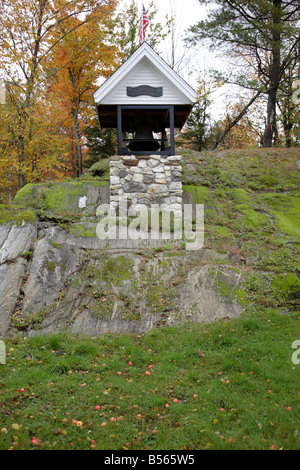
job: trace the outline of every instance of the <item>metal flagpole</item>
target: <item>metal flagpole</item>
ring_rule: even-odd
[[[144,38],[143,23],[143,6],[144,8],[143,0],[141,2],[141,19],[140,34],[142,34],[142,42],[144,42]]]

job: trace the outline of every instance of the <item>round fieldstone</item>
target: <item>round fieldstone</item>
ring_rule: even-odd
[[[182,177],[181,173],[178,171],[173,171],[171,175],[173,180],[176,181],[181,181]]]
[[[151,207],[151,203],[149,199],[145,198],[137,198],[137,204],[146,205],[147,207]]]
[[[124,165],[129,166],[136,166],[138,163],[138,159],[134,156],[123,156],[123,161]]]
[[[167,186],[162,184],[152,184],[147,188],[149,193],[150,194],[154,194],[167,193]]]
[[[161,165],[159,165],[155,167],[154,166],[153,171],[155,173],[164,173],[164,167]]]
[[[149,175],[147,174],[143,176],[143,183],[148,184],[150,184],[154,182],[154,176],[149,174]]]
[[[131,182],[126,182],[123,188],[125,193],[146,193],[148,189],[148,186],[146,185],[147,184],[130,181]]]
[[[141,183],[143,180],[143,175],[138,173],[136,173],[133,177],[132,181],[134,182]]]
[[[117,176],[111,176],[110,179],[110,184],[112,185],[116,185],[120,184],[120,178]]]
[[[179,182],[171,182],[169,188],[170,191],[177,191],[182,189],[182,183],[178,181]]]

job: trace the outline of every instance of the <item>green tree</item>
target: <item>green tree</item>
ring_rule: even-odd
[[[87,140],[88,156],[84,164],[84,168],[89,168],[95,163],[101,159],[105,159],[117,153],[117,135],[116,130],[112,129],[100,129],[98,123],[92,123],[91,125],[87,126],[84,133]]]
[[[218,84],[211,84],[206,76],[203,78],[199,78],[197,90],[198,95],[197,100],[188,118],[183,136],[185,142],[189,144],[190,143],[195,150],[201,151],[206,148],[212,135],[212,128],[211,117],[209,108],[212,103],[212,94],[217,85]]]
[[[246,0],[242,2],[238,0],[199,0],[199,2],[211,6],[207,18],[191,27],[189,39],[193,44],[207,39],[212,48],[218,49],[225,48],[229,54],[239,54],[243,57],[247,57],[249,64],[255,68],[257,79],[252,82],[240,76],[236,82],[254,90],[264,92],[267,96],[267,120],[264,132],[263,147],[271,147],[276,134],[276,107],[278,90],[284,78],[285,72],[292,62],[299,59],[300,29],[300,9],[299,0]]]
[[[299,143],[300,136],[299,127],[299,107],[294,102],[293,98],[294,90],[294,86],[298,77],[299,71],[299,65],[298,61],[293,62],[284,72],[283,79],[279,87],[277,103],[280,112],[278,116],[278,120],[281,124],[283,129],[283,140],[286,147],[290,147]]]

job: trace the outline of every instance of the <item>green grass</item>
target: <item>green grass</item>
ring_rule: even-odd
[[[77,449],[133,450],[268,449],[299,449],[299,380],[300,366],[292,363],[292,343],[299,338],[299,314],[282,315],[275,310],[262,309],[254,314],[246,313],[238,319],[222,321],[209,325],[186,325],[182,327],[158,328],[144,335],[107,335],[97,339],[72,337],[64,333],[32,338],[16,338],[6,342],[7,358],[6,365],[0,365],[0,408],[1,412],[0,437],[0,449]],[[38,439],[37,445],[32,444],[33,435]],[[100,411],[94,408],[101,405]],[[172,402],[175,397],[179,403]]]
[[[79,449],[133,450],[272,449],[300,449],[299,401],[300,365],[292,363],[292,343],[300,339],[299,316],[299,254],[300,240],[299,173],[295,163],[299,158],[299,149],[251,149],[253,150],[195,153],[188,150],[182,151],[184,168],[184,190],[193,195],[194,202],[205,204],[205,247],[218,255],[212,263],[223,263],[222,254],[233,256],[226,263],[235,266],[245,259],[242,269],[245,289],[235,292],[241,302],[245,300],[245,313],[238,319],[220,321],[214,324],[156,328],[144,335],[107,335],[97,339],[71,336],[67,333],[33,338],[16,337],[6,341],[7,363],[0,366],[0,449]],[[89,175],[79,181],[25,186],[18,194],[12,206],[1,206],[0,223],[35,221],[35,212],[26,207],[65,217],[64,222],[72,233],[82,236],[93,236],[91,225],[78,223],[78,197],[83,195],[87,182],[99,187],[109,184]],[[101,263],[80,274],[85,276],[95,300],[91,315],[103,314],[102,283],[126,280],[132,267],[126,257],[112,260],[104,255]],[[148,301],[156,311],[166,307],[161,286],[152,275],[143,282],[151,284]],[[135,310],[135,303],[126,303],[128,292],[122,293],[127,319],[136,319],[140,312]],[[172,247],[167,245],[152,252],[168,251],[170,256]],[[190,267],[202,266],[196,255]],[[226,286],[219,283],[219,292],[226,293]],[[23,252],[22,256],[30,261],[31,252]],[[168,289],[167,300],[173,299],[173,291]],[[38,439],[37,445],[32,443],[33,435]],[[89,282],[96,280],[97,288]],[[61,247],[52,241],[53,248]]]

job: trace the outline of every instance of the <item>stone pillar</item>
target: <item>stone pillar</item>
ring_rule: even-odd
[[[149,207],[153,204],[158,204],[171,210],[180,210],[182,207],[182,173],[181,156],[166,156],[152,155],[128,156],[113,156],[110,160],[110,202],[111,206],[117,206],[122,199],[126,199],[131,205],[142,204]]]

